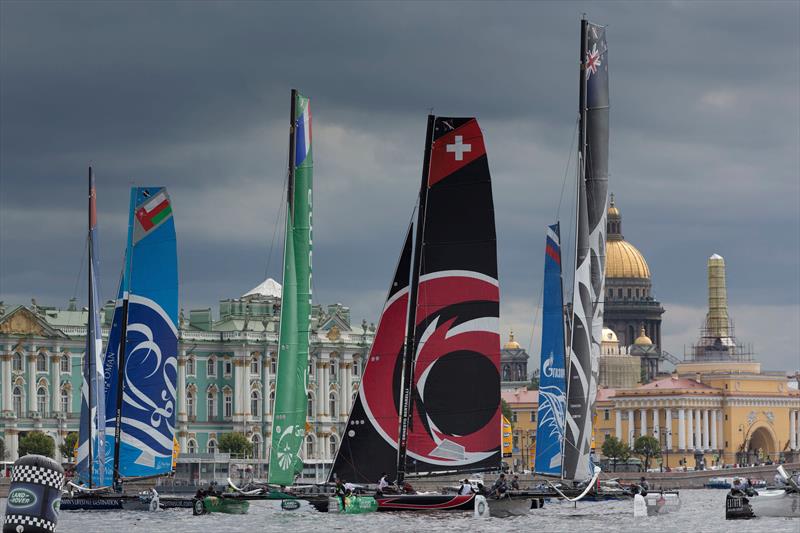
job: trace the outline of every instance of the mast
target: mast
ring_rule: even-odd
[[[289,166],[287,182],[287,217],[291,217],[293,209],[293,195],[295,172],[296,144],[296,119],[295,115],[296,111],[296,104],[297,90],[292,88],[291,93],[290,116],[290,132],[289,155]],[[289,239],[289,234],[285,238]]]
[[[122,307],[120,329],[120,337],[117,361],[117,377],[114,446],[113,471],[113,480],[115,488],[122,488],[118,486],[121,478],[120,465],[121,431],[123,399],[124,395],[125,375],[126,346],[129,304],[129,296],[131,289],[131,268],[133,252],[132,248],[133,242],[133,221],[136,198],[135,194],[131,194],[128,233],[122,284]]]
[[[405,476],[409,425],[411,415],[411,397],[413,364],[416,348],[416,311],[420,272],[422,261],[421,257],[425,215],[432,144],[435,119],[435,115],[428,115],[421,184],[419,196],[414,252],[411,275],[410,297],[408,307],[407,330],[402,371],[399,422],[399,430],[397,464],[397,486],[402,485]]]
[[[93,289],[93,257],[94,257],[92,232],[95,215],[94,211],[95,207],[93,171],[90,165],[88,172],[89,196],[88,225],[88,253],[89,257],[88,280],[88,299],[89,311],[87,321],[87,344],[93,341],[95,335],[93,315],[96,311],[93,305],[94,294]],[[89,488],[93,488],[93,445],[92,447],[93,433],[92,428],[97,427],[95,420],[92,419],[91,412],[93,401],[93,388],[90,381],[96,376],[96,364],[94,360],[94,354],[87,350],[85,357],[89,358],[89,370],[90,382],[88,388],[89,426],[88,451],[88,466]],[[100,438],[106,438],[103,436],[97,436]]]

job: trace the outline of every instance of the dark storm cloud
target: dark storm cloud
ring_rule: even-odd
[[[420,171],[425,113],[432,107],[440,114],[477,114],[484,129],[495,186],[504,330],[513,325],[522,338],[530,335],[541,283],[543,227],[555,217],[577,111],[578,19],[582,11],[609,27],[612,121],[609,189],[617,194],[625,234],[649,259],[657,296],[667,304],[664,331],[671,352],[692,339],[705,303],[705,260],[715,251],[727,257],[731,303],[742,306],[737,331],[763,348],[771,366],[797,366],[787,351],[800,343],[799,335],[778,335],[777,317],[796,321],[800,297],[799,242],[800,47],[798,3],[454,3],[199,3],[4,2],[0,11],[0,299],[60,304],[83,289],[79,272],[84,241],[85,165],[93,160],[98,175],[104,296],[113,294],[123,243],[127,189],[132,181],[165,184],[173,195],[178,230],[183,302],[186,307],[214,306],[217,299],[242,294],[268,274],[280,278],[280,233],[270,253],[285,176],[289,87],[298,87],[313,98],[315,147],[315,290],[318,301],[351,304],[354,318],[375,321],[413,204]],[[568,184],[559,216],[568,220],[574,191]]]

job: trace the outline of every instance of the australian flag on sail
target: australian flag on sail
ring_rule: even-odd
[[[89,172],[89,227],[88,234],[89,266],[89,306],[86,341],[86,347],[83,360],[83,375],[77,465],[76,469],[80,479],[91,487],[110,485],[111,470],[106,468],[105,425],[106,421],[101,329],[99,317],[99,303],[96,278],[97,266],[94,252],[97,223],[95,186],[93,173],[90,167]]]
[[[546,242],[541,353],[537,435],[535,462],[535,472],[544,474],[561,475],[562,447],[565,423],[566,387],[564,345],[564,330],[560,240],[559,224],[548,226]]]

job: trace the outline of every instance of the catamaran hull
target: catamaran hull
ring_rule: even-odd
[[[149,504],[144,505],[145,502],[141,502],[138,496],[106,496],[98,495],[97,496],[63,497],[61,501],[60,509],[68,511],[77,510],[149,510]],[[192,508],[192,500],[187,498],[165,497],[161,496],[159,502],[159,508],[163,509],[184,508]]]
[[[469,511],[474,509],[474,501],[475,495],[417,494],[411,495],[403,495],[376,497],[378,504],[378,511]]]
[[[800,518],[800,494],[796,493],[790,493],[783,490],[763,490],[758,492],[758,495],[749,498],[749,503],[752,509],[753,514],[757,517],[775,517]]]

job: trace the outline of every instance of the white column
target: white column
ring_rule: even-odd
[[[694,445],[694,420],[693,422],[694,414],[694,410],[688,409],[686,413],[686,450],[693,450],[695,446]]]
[[[659,409],[654,407],[653,412],[653,436],[660,441],[660,430]]]
[[[679,450],[686,450],[686,438],[685,409],[681,408],[678,412],[678,446]]]
[[[50,389],[50,395],[51,409],[52,413],[57,414],[61,412],[60,389],[60,360],[61,356],[59,348],[56,348],[54,352],[50,357],[50,380],[51,384]]]
[[[628,434],[627,436],[628,440],[628,444],[631,448],[633,446],[634,434],[635,427],[634,416],[634,412],[631,408],[628,412]]]
[[[640,412],[640,435],[643,436],[647,434],[647,410],[645,409],[641,409]]]
[[[709,410],[703,410],[703,437],[702,442],[704,451],[710,449],[709,440]]]
[[[793,451],[797,449],[797,423],[796,419],[797,411],[790,411],[790,449]]]
[[[668,406],[665,410],[664,419],[664,427],[666,432],[667,438],[667,448],[671,451],[675,451],[675,446],[672,445],[672,410]]]
[[[5,439],[7,454],[7,460],[14,461],[19,458],[18,449],[18,443],[19,435],[17,429],[7,429],[5,433]]]
[[[251,393],[250,382],[250,367],[252,359],[252,354],[249,353],[249,350],[245,350],[243,354],[244,358],[242,362],[241,381],[241,387],[242,389],[241,394],[243,402],[243,407],[242,412],[244,416],[244,422],[248,422],[252,418],[250,397]]]
[[[615,409],[615,435],[618,440],[623,440],[622,431],[622,417],[620,409]]]
[[[11,370],[12,365],[11,360],[12,359],[11,348],[9,347],[7,351],[1,355],[0,365],[0,370],[2,374],[2,379],[1,383],[2,387],[2,412],[9,412],[13,410],[12,399]]]
[[[718,426],[717,413],[717,409],[711,411],[711,449],[715,450],[719,449],[718,446],[717,432]]]
[[[719,409],[717,418],[718,426],[718,441],[719,449],[724,450],[725,448],[724,428],[723,421],[724,419],[723,412]]]
[[[696,409],[694,414],[695,416],[695,449],[702,449],[702,426],[701,413],[700,409]]]
[[[32,347],[32,349],[28,354],[28,384],[29,388],[28,397],[28,411],[37,411],[37,397],[36,390],[37,392],[36,373],[36,356],[35,347]]]
[[[185,350],[181,348],[181,352],[178,358],[177,386],[178,392],[177,407],[178,423],[186,422],[187,418],[186,405],[186,359]],[[198,397],[195,401],[195,408],[201,401],[205,401],[205,397]]]

